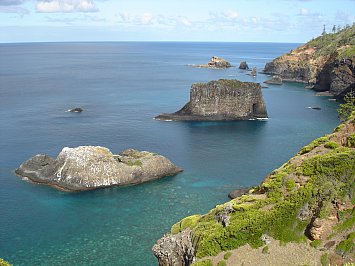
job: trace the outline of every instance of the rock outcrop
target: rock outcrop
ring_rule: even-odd
[[[236,80],[231,80],[221,79],[217,81],[211,81],[207,83],[197,83],[192,85],[190,92],[190,101],[180,110],[171,114],[163,114],[156,117],[159,120],[176,120],[199,121],[241,120],[261,118],[267,118],[267,113],[261,90],[261,84],[249,82],[243,82]]]
[[[194,67],[209,68],[214,68],[223,69],[231,67],[231,66],[230,62],[229,62],[223,58],[215,56],[213,56],[208,64],[198,65],[193,65]]]
[[[166,234],[163,238],[159,239],[157,243],[153,246],[152,250],[154,254],[158,259],[159,266],[186,266],[191,265],[194,261],[196,252],[193,243],[193,238],[192,240],[193,233],[189,228],[177,234]]]
[[[289,53],[283,55],[266,64],[264,73],[280,76],[284,81],[299,82],[306,83],[310,87],[317,91],[328,91],[333,95],[339,98],[343,97],[347,93],[355,88],[355,44],[353,40],[355,39],[355,26],[353,26],[334,34],[328,34],[321,36],[294,50]]]
[[[239,69],[246,70],[250,69],[249,68],[249,67],[246,61],[242,61],[239,66]]]
[[[182,171],[182,169],[176,166],[169,160],[163,156],[144,151],[139,151],[131,149],[124,151],[117,155],[113,155],[109,149],[98,146],[82,146],[75,148],[64,147],[55,160],[47,155],[40,154],[33,157],[22,164],[15,172],[19,176],[26,178],[34,182],[45,184],[64,190],[71,191],[76,191],[89,190],[102,187],[136,184],[174,175]]]
[[[283,82],[281,77],[277,76],[273,76],[272,78],[264,82],[264,83],[269,84],[278,85],[282,85]]]

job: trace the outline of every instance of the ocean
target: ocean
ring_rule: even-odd
[[[324,97],[316,97],[314,91],[305,89],[303,84],[287,83],[280,86],[270,84],[263,91],[269,116],[267,121],[208,122],[165,122],[152,119],[157,115],[177,111],[188,101],[190,84],[223,78],[257,82],[264,82],[269,77],[260,73],[254,78],[238,68],[240,62],[244,61],[261,71],[265,63],[282,54],[295,48],[300,44],[260,43],[200,43],[178,42],[106,42],[100,43],[46,43],[0,44],[0,257],[19,265],[158,265],[150,247],[175,223],[184,217],[197,213],[202,214],[219,204],[228,201],[227,195],[231,190],[258,185],[270,171],[280,166],[312,140],[330,132],[339,123],[336,110],[338,105]],[[24,161],[37,153],[45,153],[55,157],[63,147],[75,147],[81,145],[98,145],[107,147],[114,153],[130,148],[161,153],[185,170],[181,174],[136,186],[114,187],[79,193],[67,193],[45,186],[25,182],[14,174],[14,170]],[[213,55],[223,57],[237,67],[222,69],[193,68],[190,64],[206,64]],[[79,106],[85,110],[81,113],[70,113],[65,110]],[[306,108],[312,106],[322,108],[318,110]]]

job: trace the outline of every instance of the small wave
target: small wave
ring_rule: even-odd
[[[257,118],[258,121],[265,121],[269,120],[269,118]]]

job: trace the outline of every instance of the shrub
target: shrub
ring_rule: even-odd
[[[321,265],[323,266],[327,266],[327,264],[328,254],[326,253],[322,255],[321,258]]]
[[[13,265],[8,262],[0,258],[0,266],[11,266]]]
[[[348,147],[353,148],[355,148],[355,134],[351,134],[348,139],[347,143]]]
[[[288,191],[293,191],[295,189],[296,185],[296,183],[294,179],[288,179],[285,184],[286,187]]]
[[[339,144],[335,142],[331,141],[330,141],[326,143],[325,143],[324,147],[327,148],[331,149],[335,149],[340,146],[339,145]]]
[[[262,250],[262,253],[265,254],[269,254],[269,246],[265,246]]]
[[[339,117],[341,121],[345,121],[349,119],[349,118],[355,110],[355,92],[351,91],[352,92],[347,93],[344,98],[344,103],[342,104],[340,104],[340,108],[338,110]]]
[[[218,262],[217,265],[218,266],[226,266],[227,264],[225,260],[222,260]]]
[[[224,259],[227,260],[232,256],[232,253],[230,252],[228,252],[224,254]]]
[[[133,160],[135,161],[129,160],[127,163],[127,165],[132,166],[137,166],[142,167],[142,162],[139,160]]]
[[[355,232],[353,232],[348,235],[346,240],[340,242],[336,247],[336,252],[341,255],[343,256],[348,254],[352,254],[354,251],[354,246]]]
[[[191,265],[194,266],[213,266],[213,264],[211,260],[210,259],[206,259],[208,260],[199,261]]]

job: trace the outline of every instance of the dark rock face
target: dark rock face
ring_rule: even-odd
[[[278,85],[282,85],[283,82],[281,77],[277,76],[273,76],[272,78],[264,82],[264,83],[269,84]]]
[[[348,92],[355,88],[355,57],[345,58],[340,60],[336,58],[335,54],[327,56],[329,57],[323,59],[323,60],[319,65],[310,63],[308,64],[304,62],[294,62],[295,59],[290,59],[286,56],[278,58],[271,62],[266,64],[264,71],[265,74],[279,75],[284,81],[307,83],[309,87],[319,92],[327,91],[335,97],[341,98]]]
[[[249,192],[250,189],[248,188],[240,188],[242,189],[237,189],[230,192],[228,195],[229,198],[232,199],[239,197]]]
[[[81,146],[76,148],[71,148],[65,147],[60,153],[55,160],[47,155],[40,154],[31,158],[22,164],[15,172],[20,176],[29,179],[34,182],[46,184],[63,190],[74,191],[88,190],[103,187],[118,185],[136,184],[153,180],[168,176],[174,175],[183,170],[176,166],[168,159],[160,155],[144,151],[140,152],[132,149],[123,152],[117,155],[113,155],[109,149],[103,147],[85,146]]]
[[[194,262],[196,253],[192,238],[193,238],[193,231],[189,229],[185,229],[185,230],[177,234],[168,234],[163,237],[157,241],[157,243],[153,246],[152,250],[155,256],[158,258],[159,266],[189,266]]]
[[[227,80],[221,79],[217,81],[211,81],[207,83],[201,83],[193,84],[190,91],[190,101],[180,110],[171,114],[163,114],[156,117],[156,119],[163,120],[175,120],[198,121],[209,121],[232,120],[243,120],[261,118],[267,118],[267,113],[261,90],[260,84],[248,82],[241,82],[237,80]]]
[[[242,61],[239,66],[239,70],[240,69],[246,70],[250,68],[249,67],[246,61]]]

